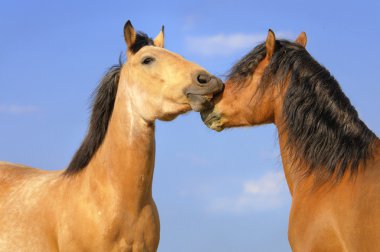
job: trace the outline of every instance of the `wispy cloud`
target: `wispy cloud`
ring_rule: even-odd
[[[287,202],[288,192],[284,176],[282,171],[271,171],[257,179],[244,181],[241,185],[241,191],[236,195],[228,197],[222,197],[214,199],[209,206],[209,210],[215,212],[243,213],[256,210],[263,210],[279,208]]]
[[[267,35],[266,33],[249,34],[241,33],[236,33],[232,34],[218,34],[207,36],[190,36],[186,38],[185,42],[187,50],[192,53],[203,56],[228,56],[233,54],[242,50],[246,50],[251,49],[259,43],[265,40]],[[275,35],[280,38],[284,37],[288,38],[292,37],[292,33],[288,32],[279,32]]]
[[[40,108],[36,106],[30,105],[1,105],[0,103],[0,113],[5,114],[12,114],[16,115],[23,114],[29,114],[36,113],[40,111]]]

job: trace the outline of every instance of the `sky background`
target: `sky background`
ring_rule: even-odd
[[[239,0],[167,1],[14,1],[0,2],[0,159],[46,169],[64,169],[84,137],[89,117],[90,95],[109,66],[117,63],[120,54],[125,52],[123,25],[129,18],[136,29],[146,32],[153,37],[159,32],[161,25],[165,25],[165,47],[203,66],[211,72],[223,78],[233,64],[266,37],[267,30],[271,28],[280,37],[294,40],[301,31],[306,31],[308,38],[307,50],[336,77],[346,94],[357,109],[362,119],[376,134],[380,136],[380,83],[379,79],[380,65],[380,1],[243,1]],[[250,128],[226,130],[220,133],[211,131],[202,124],[199,113],[188,113],[171,122],[158,122],[156,134],[157,144],[156,164],[153,189],[161,220],[160,252],[290,251],[287,239],[288,217],[291,199],[284,180],[279,152],[276,128],[272,125]]]

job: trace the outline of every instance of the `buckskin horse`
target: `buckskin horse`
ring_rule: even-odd
[[[222,90],[223,83],[199,66],[188,61],[176,54],[164,49],[164,30],[153,40],[143,33],[135,31],[129,20],[124,26],[124,35],[127,46],[127,62],[110,69],[101,81],[95,93],[89,127],[86,137],[65,171],[46,171],[4,162],[0,162],[0,251],[156,251],[159,243],[159,218],[155,203],[152,197],[152,184],[155,154],[155,120],[170,120],[192,109],[199,111],[208,107],[213,94]]]
[[[286,179],[292,199],[288,231],[288,238],[293,251],[380,251],[380,140],[359,118],[357,112],[343,92],[334,77],[305,50],[307,38],[305,33],[301,33],[295,42],[284,40],[276,40],[274,33],[270,29],[266,41],[260,44],[233,66],[228,76],[223,93],[214,97],[215,107],[200,113],[206,125],[212,129],[220,131],[226,128],[274,123],[277,127],[282,161]]]

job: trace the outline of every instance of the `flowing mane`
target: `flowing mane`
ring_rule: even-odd
[[[88,131],[81,145],[75,154],[65,172],[66,175],[78,173],[86,167],[104,140],[108,127],[109,121],[112,115],[115,100],[118,88],[118,83],[123,63],[119,59],[119,64],[112,66],[106,73],[93,93],[92,112],[90,121]],[[131,49],[132,53],[136,53],[143,47],[149,45],[153,45],[153,40],[144,33],[139,31],[136,35],[136,41]]]
[[[276,40],[275,51],[259,85],[258,90],[261,95],[269,86],[277,85],[282,88],[289,79],[285,95],[282,112],[284,119],[284,125],[280,129],[280,133],[288,133],[287,146],[295,161],[301,161],[306,163],[308,168],[307,174],[313,173],[319,175],[335,176],[339,180],[348,171],[352,174],[357,174],[359,165],[364,163],[373,156],[373,146],[377,137],[359,118],[357,112],[343,92],[338,83],[328,70],[321,65],[301,46],[295,43],[284,40]],[[228,76],[233,82],[242,83],[253,75],[255,69],[266,56],[265,42],[255,48],[232,67]]]

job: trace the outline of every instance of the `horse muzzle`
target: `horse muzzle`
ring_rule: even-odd
[[[211,76],[205,72],[203,72],[194,76],[194,84],[189,87],[185,90],[185,94],[188,99],[190,105],[193,110],[199,112],[212,108],[213,104],[212,99],[215,95],[220,93],[224,90],[224,85],[222,81],[218,78],[214,76]]]
[[[205,110],[200,112],[202,120],[207,127],[209,127],[209,128],[219,132],[223,130],[224,128],[221,115],[212,108],[212,109]]]

